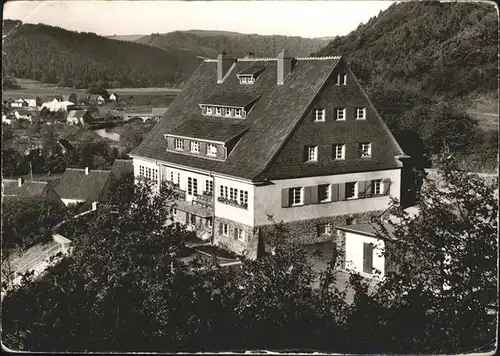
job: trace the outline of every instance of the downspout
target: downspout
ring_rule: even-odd
[[[210,171],[209,175],[212,179],[213,184],[212,199],[212,221],[211,236],[210,241],[212,245],[214,244],[215,224],[215,195],[216,191],[215,187],[216,187],[215,183],[215,179],[211,172]]]

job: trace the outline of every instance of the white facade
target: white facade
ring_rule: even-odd
[[[364,276],[369,277],[375,276],[377,270],[381,272],[380,277],[385,276],[385,257],[381,254],[384,251],[385,245],[384,241],[365,235],[352,232],[345,232],[345,269],[350,271],[357,272]],[[365,253],[364,244],[373,244],[372,263],[373,268],[372,273],[364,272],[364,258],[365,260],[364,251]]]
[[[391,197],[399,199],[401,189],[400,185],[401,177],[401,169],[394,169],[392,170],[377,171],[324,176],[290,179],[273,181],[272,184],[255,188],[254,207],[255,212],[254,217],[254,225],[256,226],[269,224],[268,214],[273,215],[276,221],[291,222],[291,221],[312,219],[323,217],[360,213],[383,210],[389,207]],[[348,182],[375,180],[378,179],[390,179],[391,182],[389,196],[381,196],[366,198],[314,204],[297,206],[284,208],[281,207],[281,190],[287,188],[311,186],[326,184],[336,184]]]

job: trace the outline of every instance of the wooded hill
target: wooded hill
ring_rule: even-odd
[[[17,22],[6,19],[3,23],[4,29],[4,55],[2,59],[2,74],[16,77],[33,79],[48,83],[84,88],[101,81],[117,81],[122,87],[176,86],[189,78],[201,61],[194,53],[178,49],[163,50],[142,44],[113,40],[90,33],[69,31],[61,28],[44,25],[22,24],[16,27]]]
[[[430,157],[444,149],[460,155],[467,170],[476,171],[492,171],[497,167],[498,129],[492,131],[479,124],[465,112],[479,96],[491,102],[498,100],[498,16],[494,5],[483,3],[408,2],[393,5],[344,37],[337,37],[315,55],[344,55],[355,74],[366,89],[375,106],[398,140],[405,152],[414,157]]]
[[[320,39],[304,38],[296,36],[288,36],[247,34],[225,31],[214,31],[193,30],[189,31],[178,31],[162,34],[157,33],[139,38],[136,42],[141,43],[168,50],[171,49],[182,49],[194,52],[203,57],[215,58],[217,54],[223,51],[231,55],[242,57],[251,52],[260,57],[275,57],[283,48],[287,48],[289,52],[296,56],[307,56],[312,52],[317,51],[329,42],[324,39]]]

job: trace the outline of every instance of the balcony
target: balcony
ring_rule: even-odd
[[[195,195],[193,199],[193,202],[196,204],[207,207],[213,207],[213,197],[211,192],[203,192],[203,194],[199,195]]]
[[[219,202],[229,205],[244,209],[248,209],[248,203],[240,203],[236,200],[223,197],[218,197],[217,200]]]

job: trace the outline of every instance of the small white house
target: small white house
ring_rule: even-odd
[[[2,114],[2,123],[4,123],[8,125],[11,125],[12,121],[11,119],[8,119],[6,115]]]
[[[380,225],[373,223],[363,223],[361,224],[346,225],[340,226],[335,226],[339,233],[343,234],[345,239],[345,270],[352,272],[356,272],[363,276],[370,278],[376,276],[383,278],[392,268],[388,260],[383,253],[388,246],[387,240],[383,240],[379,238]],[[385,224],[385,228],[390,232],[392,231],[392,226]]]
[[[14,116],[19,120],[27,120],[31,122],[32,122],[32,114],[28,113],[25,113],[21,111],[17,111],[17,109],[14,113]]]
[[[109,96],[109,100],[112,101],[118,101],[118,95],[115,93],[111,93]]]
[[[14,108],[15,107],[19,108],[24,107],[25,107],[29,106],[28,102],[24,99],[16,99],[15,101],[11,102],[10,106]]]

